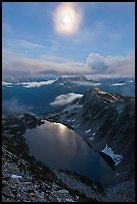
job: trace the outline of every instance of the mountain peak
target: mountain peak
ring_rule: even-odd
[[[96,93],[97,95],[98,96],[102,98],[102,99],[110,102],[114,102],[118,100],[119,100],[119,99],[118,95],[114,94],[111,94],[102,90],[98,88],[93,88],[92,91],[92,93]]]

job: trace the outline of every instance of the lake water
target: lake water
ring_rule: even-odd
[[[43,161],[48,167],[52,168],[68,170],[75,172],[88,178],[93,181],[102,183],[106,184],[113,183],[114,172],[102,157],[87,144],[82,137],[78,136],[74,131],[59,123],[52,123],[45,120],[45,123],[33,129],[29,129],[25,132],[24,136],[29,147],[30,153],[34,156],[39,160]]]

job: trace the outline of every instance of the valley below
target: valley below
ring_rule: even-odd
[[[53,88],[62,87],[61,83],[68,89],[65,94],[58,97],[54,96],[55,100],[49,103],[55,108],[44,111],[41,115],[31,112],[3,112],[2,119],[2,201],[5,202],[135,202],[135,108],[135,98],[131,96],[124,96],[117,93],[110,93],[95,87],[87,89],[84,84],[83,92],[81,94],[78,88],[76,94],[68,94],[74,85],[70,84],[66,79],[60,79],[47,86]],[[57,103],[62,103],[63,105],[56,108]],[[60,99],[69,103],[59,102]]]
[[[2,2],[2,127],[2,187],[1,192],[2,202],[6,203],[35,202],[45,203],[72,202],[121,202],[135,202],[135,102],[135,2],[36,2]]]

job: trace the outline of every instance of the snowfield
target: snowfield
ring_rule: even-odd
[[[114,154],[110,146],[109,148],[107,144],[106,143],[106,147],[101,151],[104,153],[108,155],[114,160],[116,166],[117,165],[120,163],[123,156],[119,154]]]

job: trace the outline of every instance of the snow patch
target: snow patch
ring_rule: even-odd
[[[93,141],[94,140],[95,132],[94,134],[93,132],[92,137],[88,138]]]
[[[69,193],[66,189],[62,189],[56,192],[59,192],[57,193],[65,194],[69,194]]]
[[[92,130],[90,129],[84,132],[88,133]]]
[[[88,139],[93,141],[94,139],[94,137],[93,136]]]
[[[72,122],[76,121],[76,119],[73,119]]]
[[[20,176],[14,174],[10,177],[16,179],[22,178],[24,177]]]
[[[109,148],[107,144],[106,143],[106,147],[101,151],[104,153],[108,155],[114,160],[116,166],[117,165],[120,163],[123,156],[119,154],[114,154],[110,146]]]
[[[64,200],[66,201],[64,202],[76,202],[72,199],[68,198]]]
[[[81,125],[79,124],[74,127],[76,128],[80,126]]]

